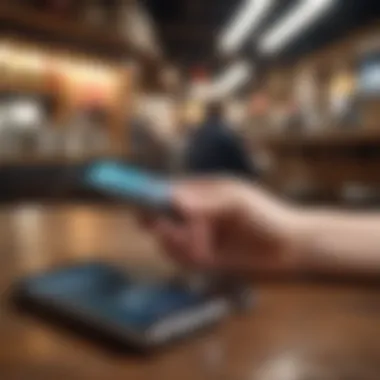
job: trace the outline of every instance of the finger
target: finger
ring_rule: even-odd
[[[231,196],[231,192],[229,187],[224,185],[223,180],[209,180],[204,179],[191,182],[184,182],[176,186],[173,192],[173,201],[175,206],[186,216],[197,216],[202,215],[208,218],[215,218],[228,217],[230,211],[234,211],[236,197]]]
[[[138,211],[135,215],[136,215],[136,219],[139,226],[145,229],[150,230],[154,228],[156,221],[157,217],[156,217],[151,213],[142,211]]]
[[[164,250],[164,252],[170,259],[179,263],[186,266],[191,264],[192,260],[190,259],[189,248],[189,244],[190,240],[188,236],[188,231],[175,225],[175,224],[167,220],[160,220],[157,224],[155,230],[160,244]]]
[[[249,254],[243,251],[233,250],[235,251],[226,252],[219,258],[218,263],[219,268],[224,271],[233,272],[243,272],[245,271],[249,273],[275,273],[279,271],[283,270],[283,266],[278,258],[271,253],[262,251],[258,254],[253,253]]]
[[[213,238],[212,229],[207,219],[200,217],[195,217],[189,227],[189,235],[190,240],[189,245],[189,254],[194,261],[205,267],[207,267],[215,265],[215,260],[216,258],[214,248],[215,250]]]
[[[165,248],[170,258],[187,266],[206,267],[214,265],[214,257],[212,249],[212,239],[206,222],[201,219],[197,220],[194,219],[185,224],[176,225],[167,221],[162,221],[158,227],[159,233],[161,237],[161,243]]]

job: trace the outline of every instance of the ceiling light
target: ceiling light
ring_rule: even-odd
[[[201,83],[196,83],[191,86],[189,94],[191,98],[203,101],[208,101],[217,100],[230,95],[239,88],[248,82],[252,77],[254,70],[252,66],[245,62],[239,62],[233,64],[211,82]]]
[[[285,47],[289,43],[299,34],[311,24],[323,15],[337,0],[303,0],[294,7],[267,32],[262,36],[259,46],[260,51],[266,54],[274,53]]]
[[[160,56],[162,53],[157,40],[157,35],[154,24],[149,14],[143,6],[135,2],[128,2],[119,2],[123,4],[121,10],[123,22],[122,21],[121,28],[122,34],[124,34],[131,44],[141,50],[147,52],[156,56]]]
[[[221,75],[213,82],[212,87],[212,94],[214,98],[222,97],[229,95],[234,91],[248,82],[251,77],[253,73],[253,67],[244,62],[240,62],[234,64],[225,70],[225,72]]]
[[[245,0],[240,8],[222,35],[220,42],[220,49],[225,53],[233,53],[241,46],[250,33],[252,33],[257,27],[270,10],[275,3],[275,0]]]

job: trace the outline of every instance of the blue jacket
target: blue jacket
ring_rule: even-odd
[[[220,174],[235,175],[243,177],[252,178],[257,177],[257,172],[243,143],[238,135],[221,120],[215,118],[207,121],[201,126],[191,135],[185,152],[184,165],[187,172],[198,174]]]

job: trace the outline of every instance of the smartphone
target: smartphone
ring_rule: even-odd
[[[185,218],[176,209],[173,203],[173,188],[170,180],[159,177],[135,167],[111,160],[106,160],[97,162],[87,165],[80,173],[80,177],[79,181],[83,187],[96,191],[110,198],[125,201],[146,209],[151,212],[155,212],[167,215],[178,223],[186,223]],[[223,288],[235,301],[237,307],[242,310],[250,310],[255,303],[255,299],[250,286],[240,279],[230,278],[209,272],[198,274],[191,273],[185,280],[188,285],[219,288]]]
[[[42,310],[67,320],[78,326],[83,326],[105,337],[109,341],[113,341],[124,346],[145,350],[160,346],[188,335],[200,329],[211,326],[220,321],[232,311],[232,305],[229,299],[222,293],[206,291],[202,289],[195,290],[187,287],[180,281],[171,280],[153,281],[135,278],[132,273],[125,272],[119,268],[102,263],[89,263],[63,268],[34,276],[21,280],[16,286],[13,293],[16,303],[31,311]]]
[[[199,278],[198,273],[186,279],[170,280],[153,282],[138,278],[117,268],[102,263],[94,263],[59,269],[54,271],[33,276],[23,280],[16,286],[15,299],[30,310],[36,310],[55,315],[103,336],[108,340],[113,340],[126,346],[142,349],[157,347],[205,327],[210,326],[221,320],[238,306],[251,306],[254,295],[246,284],[208,275],[201,277],[202,286],[193,286],[193,279]],[[177,215],[172,203],[172,187],[170,181],[160,178],[131,166],[119,162],[106,160],[92,163],[70,171],[69,186],[85,188],[90,192],[97,192],[113,199],[119,199],[159,213],[168,213],[180,223],[187,223]]]
[[[79,176],[75,177],[75,182],[83,189],[98,193],[110,199],[119,200],[129,203],[148,210],[164,213],[174,213],[174,208],[172,202],[172,186],[170,180],[156,176],[152,173],[145,171],[134,166],[111,160],[104,160],[85,165],[79,172]]]

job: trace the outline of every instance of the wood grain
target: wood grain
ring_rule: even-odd
[[[0,310],[0,380],[6,380],[121,379],[174,379],[238,379],[261,380],[348,379],[367,380],[380,378],[380,304],[377,286],[312,283],[256,283],[258,306],[252,313],[233,317],[214,330],[145,357],[112,353],[80,337],[15,312],[7,303],[7,290],[19,276],[66,263],[97,259],[102,259],[140,270],[147,270],[164,275],[170,274],[174,268],[160,254],[151,237],[140,230],[128,210],[113,210],[99,207],[39,206],[4,206],[0,212],[0,283],[2,295],[2,306]]]

